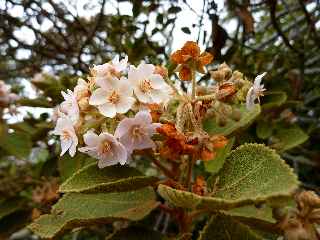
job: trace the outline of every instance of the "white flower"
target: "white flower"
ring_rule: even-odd
[[[68,118],[66,117],[62,117],[57,120],[57,123],[55,128],[53,132],[53,134],[58,135],[60,135],[61,149],[61,156],[66,152],[69,150],[69,154],[73,157],[75,155],[76,151],[76,147],[78,144],[78,139],[73,126],[73,122]]]
[[[152,118],[150,112],[145,110],[141,110],[136,114],[134,118],[126,118],[121,121],[115,131],[115,135],[119,140],[126,148],[130,155],[136,148],[138,150],[150,148],[155,148],[156,146],[151,137],[152,135],[156,133],[156,129],[162,125],[158,123],[152,123]]]
[[[135,100],[132,96],[133,92],[126,78],[124,76],[119,80],[114,80],[113,87],[105,88],[99,88],[94,91],[91,96],[89,100],[89,104],[97,106],[101,114],[107,117],[113,118],[117,113],[126,113],[132,106]]]
[[[11,93],[11,90],[9,85],[5,84],[5,82],[0,80],[0,106],[4,107],[11,103],[12,102],[17,100],[18,99],[18,95]]]
[[[116,79],[120,78],[121,72],[122,72],[127,68],[128,64],[128,56],[127,56],[119,62],[119,56],[116,56],[112,61],[104,64],[95,66],[92,70],[93,74],[95,78],[95,83],[100,87],[104,88],[108,88],[112,86],[112,80],[116,80]]]
[[[88,131],[83,137],[85,142],[87,146],[85,147],[79,148],[79,151],[86,153],[92,157],[99,159],[98,166],[100,168],[102,168],[120,163],[122,165],[126,164],[127,157],[127,152],[124,146],[112,135],[108,133],[101,133],[99,136],[92,131]]]
[[[63,92],[63,90],[61,93],[65,100],[61,103],[60,108],[61,112],[65,114],[71,119],[74,124],[78,121],[79,117],[79,108],[77,100],[75,95],[72,91],[68,89],[67,92]]]
[[[160,74],[154,74],[155,67],[151,64],[145,64],[143,61],[138,67],[130,66],[128,74],[128,81],[132,84],[134,93],[139,100],[144,103],[164,103],[168,101],[170,97],[170,87],[166,83],[163,78]]]
[[[265,89],[263,84],[261,84],[262,79],[266,74],[266,72],[264,72],[256,77],[254,81],[253,85],[249,90],[246,97],[246,106],[248,110],[252,109],[253,105],[254,107],[255,101],[257,98],[260,103],[260,96],[263,96],[263,92],[267,89]]]

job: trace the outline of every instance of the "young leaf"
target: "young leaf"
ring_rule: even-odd
[[[33,223],[29,227],[33,232],[43,238],[52,238],[66,230],[82,226],[87,226],[91,224],[104,223],[112,222],[117,219],[124,219],[134,221],[140,220],[150,213],[158,204],[156,201],[156,197],[152,188],[145,188],[136,191],[116,193],[97,193],[93,194],[77,193],[71,193],[64,195],[62,199],[55,205],[53,207],[51,214],[44,215],[39,218]]]
[[[105,192],[133,190],[141,188],[152,184],[159,180],[155,177],[149,177],[142,175],[139,171],[134,168],[126,166],[111,166],[101,169],[100,170],[95,162],[83,168],[74,174],[61,185],[59,191],[62,192],[88,192],[101,191]]]
[[[262,98],[262,108],[264,109],[268,109],[281,106],[281,105],[285,103],[287,99],[287,94],[284,92],[280,91],[276,91],[274,92],[270,92]]]
[[[242,240],[262,240],[264,239],[255,233],[256,232],[251,231],[249,227],[233,219],[232,217],[221,214],[218,214],[211,217],[207,224],[201,232],[198,240],[212,240],[210,239],[219,240],[233,239]]]
[[[295,147],[303,143],[308,140],[308,136],[299,126],[295,125],[289,126],[290,127],[283,125],[278,125],[276,128],[275,133],[273,137],[276,142],[270,146],[272,147],[279,151],[285,151]]]
[[[209,173],[216,174],[223,166],[224,162],[231,150],[235,140],[235,138],[230,138],[227,144],[227,145],[222,148],[218,149],[216,155],[213,160],[205,162],[205,167],[206,171],[211,172]]]
[[[215,119],[209,118],[205,119],[203,123],[204,128],[208,133],[213,135],[217,134],[221,134],[226,136],[237,130],[246,126],[250,124],[260,113],[260,105],[256,104],[253,108],[252,110],[248,111],[245,106],[241,105],[239,108],[239,110],[241,114],[241,119],[237,121],[230,119],[229,118],[224,126],[219,126]]]
[[[218,175],[218,180],[217,189],[213,197],[206,196],[204,197],[188,192],[174,189],[164,185],[158,186],[158,191],[161,196],[175,206],[191,208],[205,208],[213,210],[227,210],[247,205],[263,203],[269,201],[277,201],[291,195],[298,188],[298,181],[292,170],[285,163],[275,151],[261,144],[244,144],[231,152],[227,158],[225,163]]]

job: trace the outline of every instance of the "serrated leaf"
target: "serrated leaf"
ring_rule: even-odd
[[[201,196],[188,192],[174,189],[164,185],[158,186],[158,191],[161,196],[172,204],[176,206],[188,208],[204,208],[214,210],[227,210],[251,204],[258,204],[270,201],[276,201],[290,196],[298,187],[298,181],[292,170],[280,157],[275,151],[261,144],[244,144],[231,152],[227,158],[225,163],[218,175],[219,180],[217,185],[217,189],[213,197],[205,196]]]
[[[273,126],[271,124],[266,121],[265,121],[262,120],[257,122],[256,131],[257,136],[261,139],[265,139],[269,138],[272,134],[273,130]]]
[[[229,139],[227,145],[222,148],[218,149],[216,155],[213,160],[211,160],[204,163],[206,171],[211,172],[209,173],[216,174],[223,166],[224,162],[231,150],[235,140],[234,136],[233,138]]]
[[[213,135],[217,134],[221,134],[225,136],[226,136],[237,130],[246,126],[250,124],[260,113],[260,105],[256,104],[253,108],[252,110],[248,111],[245,106],[241,105],[238,109],[241,114],[241,118],[238,122],[232,119],[228,119],[225,125],[223,126],[219,126],[219,125],[214,118],[208,118],[204,120],[203,124],[204,130]]]
[[[29,155],[32,147],[32,143],[29,135],[19,132],[15,132],[11,133],[5,133],[1,136],[0,141],[0,147],[4,150],[9,154],[22,159],[27,158]]]
[[[9,215],[19,210],[23,207],[24,202],[23,200],[18,198],[13,198],[15,199],[9,199],[4,201],[0,203],[0,220]]]
[[[263,97],[261,106],[262,106],[263,109],[269,109],[274,107],[278,107],[285,103],[287,99],[287,95],[285,92],[279,91],[273,91],[275,92],[270,92],[266,95]]]
[[[134,226],[124,229],[121,230],[111,236],[109,236],[105,239],[108,240],[155,240],[164,240],[164,236],[160,233],[156,231],[142,227]]]
[[[33,232],[43,238],[52,238],[66,230],[82,226],[87,226],[91,224],[108,223],[118,219],[124,219],[134,221],[140,220],[150,213],[153,209],[157,207],[156,197],[153,188],[146,188],[134,191],[117,193],[68,193],[55,205],[53,207],[51,214],[44,215],[39,218],[33,223],[29,227]]]
[[[270,146],[272,147],[279,151],[285,151],[295,147],[303,143],[308,140],[309,137],[299,126],[295,125],[290,126],[282,125],[283,124],[276,126],[275,132],[272,139],[275,143]]]
[[[139,171],[132,167],[119,165],[111,166],[101,169],[100,170],[95,162],[83,168],[77,172],[68,179],[60,186],[59,191],[62,192],[88,192],[101,191],[106,192],[134,190],[148,186],[159,180],[155,177],[149,177],[142,175]]]
[[[92,163],[96,162],[96,160],[92,158],[87,155],[81,153],[77,153],[74,157],[69,156],[71,155],[66,154],[59,159],[58,162],[58,167],[62,180],[64,181],[85,166],[86,166]]]
[[[198,240],[224,240],[228,239],[233,240],[231,239],[238,240],[263,240],[263,238],[258,235],[254,232],[246,225],[233,219],[232,217],[221,214],[218,214],[211,217],[207,224],[201,232],[199,236]]]

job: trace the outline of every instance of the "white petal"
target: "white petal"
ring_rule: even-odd
[[[116,105],[116,111],[119,113],[125,113],[129,110],[130,110],[135,101],[135,98],[131,97],[123,97],[123,95],[120,99],[120,100]]]
[[[154,65],[150,64],[145,64],[143,61],[138,67],[139,74],[141,77],[140,81],[142,79],[149,78],[153,73],[155,68]]]
[[[154,90],[151,90],[151,94],[150,94],[153,101],[154,102],[158,104],[164,102],[165,102],[170,98],[168,94],[169,93],[161,89],[160,90],[156,89],[152,89]]]
[[[149,78],[150,81],[153,88],[158,89],[166,88],[168,86],[161,75],[157,74],[152,74]]]
[[[134,148],[139,150],[151,148],[155,148],[156,146],[154,142],[149,138],[144,138],[143,140],[134,145]]]
[[[251,110],[254,104],[255,98],[254,93],[254,89],[255,88],[251,87],[248,92],[246,96],[246,108],[249,110]]]
[[[82,148],[77,149],[81,152],[85,153],[94,158],[98,159],[98,154],[97,147],[80,147]]]
[[[140,111],[136,114],[134,120],[135,118],[135,121],[139,124],[151,124],[152,122],[152,117],[149,111],[145,110],[142,110]]]
[[[153,103],[153,102],[151,98],[148,93],[145,93],[141,91],[139,87],[135,87],[137,88],[134,88],[134,92],[139,101],[145,103]]]
[[[93,146],[97,146],[99,143],[99,136],[92,131],[94,130],[90,130],[86,132],[83,136],[84,141],[86,145],[93,147]]]
[[[111,118],[115,117],[116,113],[116,108],[114,104],[108,103],[104,103],[106,104],[100,105],[99,104],[98,109],[101,114],[107,117]]]
[[[66,153],[71,146],[72,144],[72,140],[70,139],[66,140],[61,138],[60,140],[61,144],[61,152],[60,156],[64,155],[64,153]]]
[[[127,155],[127,151],[125,147],[120,143],[119,142],[116,150],[116,157],[118,161],[121,165],[124,165],[125,164],[128,157]]]
[[[254,85],[255,87],[259,87],[261,83],[262,79],[267,73],[268,72],[265,72],[261,74],[256,77],[254,81]]]
[[[95,90],[92,94],[89,100],[89,104],[92,105],[101,105],[107,102],[108,91],[105,90],[101,88],[99,88]]]
[[[121,78],[118,84],[118,90],[121,95],[128,96],[128,97],[133,95],[133,89],[128,79],[124,77],[121,77]]]
[[[123,118],[125,119],[121,120],[116,129],[114,135],[116,138],[120,138],[125,135],[134,123],[134,120],[129,118]]]

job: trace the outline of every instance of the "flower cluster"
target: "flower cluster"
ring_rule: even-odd
[[[0,108],[9,107],[7,106],[18,99],[18,96],[14,93],[12,93],[9,85],[5,84],[6,83],[0,80]]]
[[[129,65],[127,56],[121,60],[117,56],[111,61],[104,64],[95,66],[91,69],[91,73],[87,81],[80,78],[77,84],[72,91],[68,89],[66,92],[61,92],[64,100],[56,109],[56,115],[57,117],[56,126],[53,133],[60,136],[61,148],[61,155],[66,154],[67,150],[72,157],[76,154],[78,144],[85,145],[78,148],[78,151],[83,152],[99,160],[98,166],[101,168],[119,163],[122,165],[129,161],[134,150],[151,149],[157,146],[151,138],[156,132],[156,128],[162,126],[158,123],[153,123],[151,114],[148,106],[154,104],[160,107],[165,105],[171,98],[171,89],[164,79],[162,72],[158,72],[160,68],[153,65],[142,62],[137,66]]]

